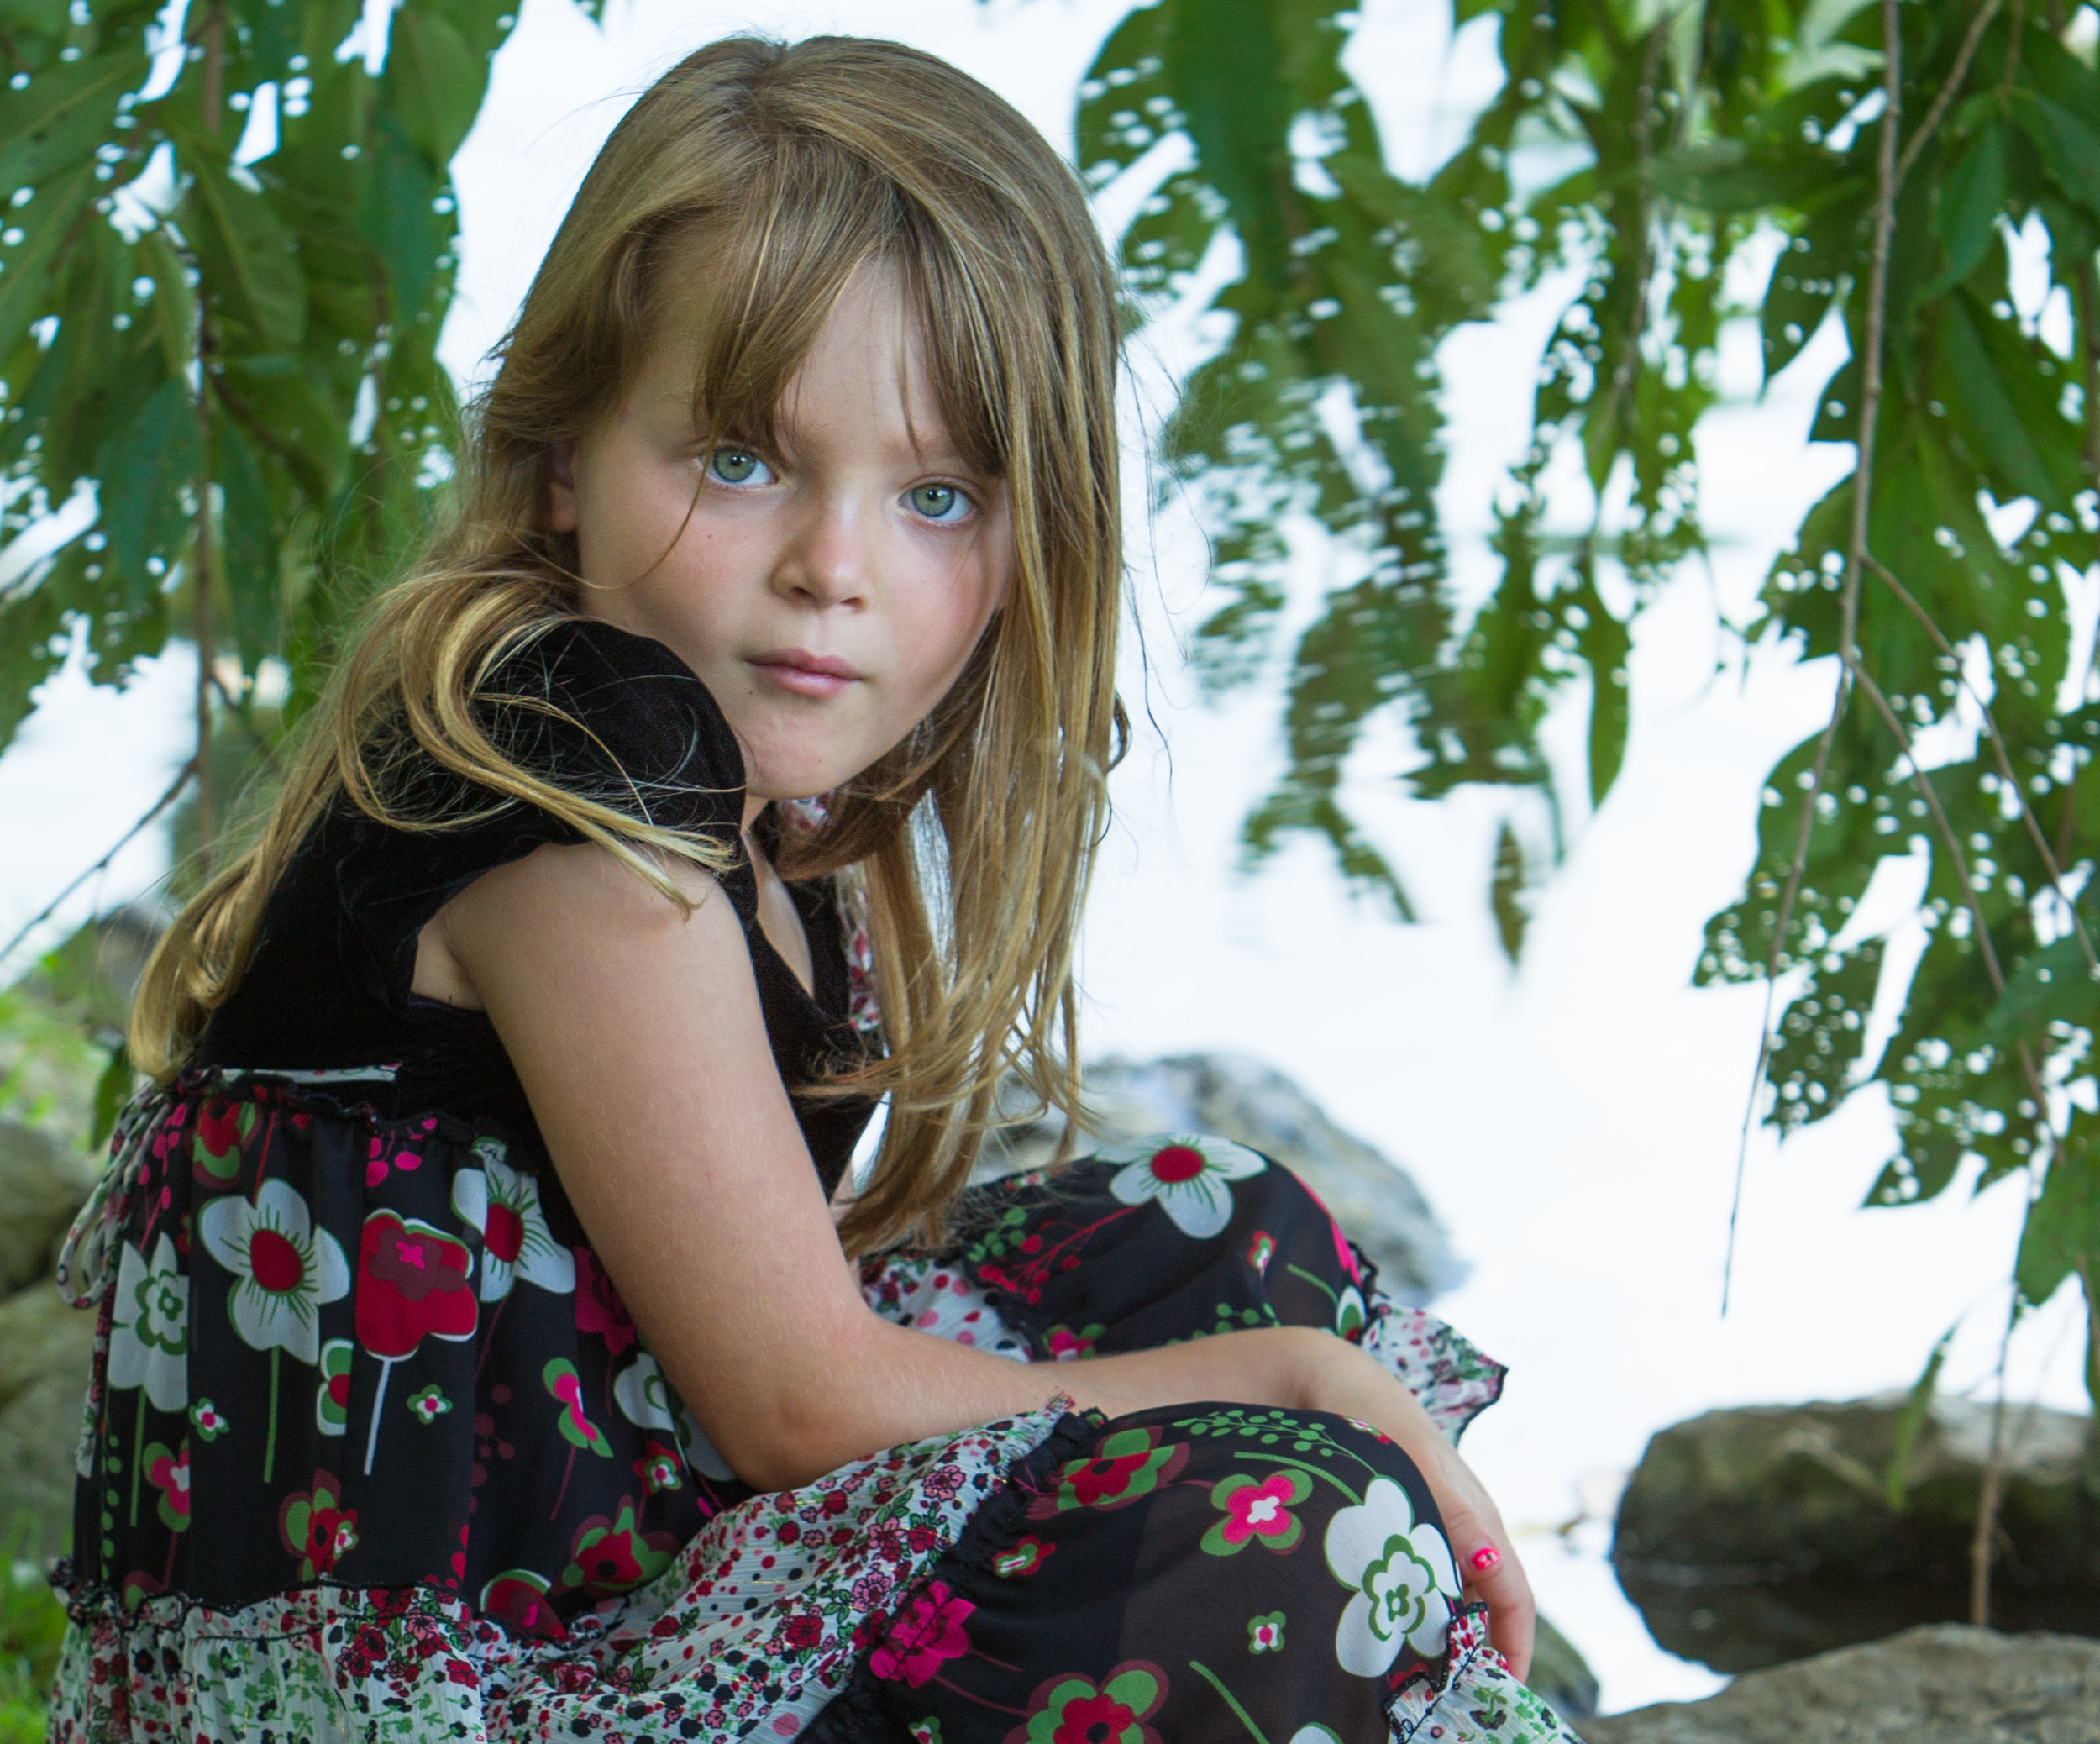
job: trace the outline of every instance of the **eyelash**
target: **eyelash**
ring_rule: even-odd
[[[979,507],[976,498],[964,487],[947,481],[937,480],[913,486],[904,494],[907,502],[920,491],[942,490],[952,491],[956,501],[965,506],[968,512],[959,516],[935,517],[914,507],[914,512],[929,524],[938,526],[954,526],[969,519]],[[772,467],[752,450],[727,446],[709,451],[702,458],[703,472],[714,482],[731,490],[751,485],[751,479],[724,479],[717,469],[718,461],[727,456],[750,460],[753,466],[772,475]]]

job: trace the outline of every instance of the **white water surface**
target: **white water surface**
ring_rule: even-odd
[[[1504,806],[1536,838],[1542,815],[1507,796],[1467,793],[1433,807],[1404,797],[1400,734],[1378,727],[1348,768],[1347,801],[1403,873],[1421,919],[1411,927],[1346,895],[1322,847],[1299,842],[1252,876],[1237,870],[1239,822],[1281,766],[1274,683],[1210,708],[1197,699],[1181,645],[1204,613],[1200,543],[1176,504],[1150,517],[1134,484],[1135,594],[1143,635],[1125,668],[1138,739],[1113,785],[1118,807],[1084,940],[1089,1053],[1237,1049],[1289,1071],[1339,1121],[1406,1164],[1449,1224],[1473,1273],[1439,1310],[1514,1369],[1507,1396],[1469,1436],[1466,1451],[1503,1505],[1547,1611],[1601,1674],[1606,1710],[1709,1693],[1720,1680],[1656,1648],[1613,1582],[1604,1555],[1615,1489],[1655,1429],[1716,1405],[1856,1396],[1910,1382],[1935,1338],[1964,1316],[1948,1371],[1956,1389],[1982,1386],[1991,1368],[2019,1209],[2013,1187],[1892,1213],[1857,1209],[1890,1147],[1886,1107],[1866,1095],[1782,1151],[1761,1129],[1751,1140],[1731,1314],[1718,1315],[1730,1190],[1762,1000],[1758,990],[1691,990],[1702,921],[1733,896],[1749,863],[1761,777],[1828,708],[1832,674],[1735,641],[1770,558],[1849,456],[1805,446],[1810,401],[1843,343],[1828,332],[1760,403],[1755,334],[1737,323],[1724,357],[1731,402],[1703,428],[1704,512],[1717,541],[1712,571],[1686,573],[1641,622],[1633,657],[1631,742],[1620,780],[1595,819],[1570,795],[1568,855],[1541,892],[1520,970],[1504,961],[1484,900],[1490,853]],[[464,232],[461,292],[444,339],[447,362],[467,381],[503,327],[596,146],[635,94],[685,51],[728,29],[890,34],[944,55],[991,83],[1068,148],[1074,89],[1123,0],[841,0],[798,7],[611,0],[601,29],[563,0],[527,0],[480,120],[455,163]],[[0,936],[11,933],[151,803],[183,753],[192,665],[185,650],[150,665],[122,696],[63,676],[0,766]],[[1441,502],[1463,597],[1493,585],[1486,537],[1497,481],[1524,443],[1532,373],[1564,282],[1448,342],[1449,464]],[[1478,25],[1453,45],[1441,0],[1369,0],[1351,55],[1401,172],[1418,177],[1452,148],[1495,73]],[[2014,1345],[2014,1395],[2079,1405],[2077,1326],[2062,1302],[2033,1320]],[[1194,359],[1205,331],[1168,318],[1140,339],[1133,433],[1163,410],[1159,380]],[[150,833],[45,929],[43,941],[160,876],[165,851]],[[1302,624],[1348,559],[1308,534],[1290,622]],[[1572,770],[1587,707],[1579,689],[1549,723]],[[1572,473],[1558,481],[1571,521],[1586,511]]]

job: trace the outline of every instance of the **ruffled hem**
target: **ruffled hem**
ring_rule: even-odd
[[[1067,1415],[1037,1448],[1010,1468],[1006,1484],[979,1509],[937,1572],[954,1594],[975,1605],[984,1600],[986,1585],[998,1579],[993,1559],[1017,1542],[1026,1522],[1028,1504],[1043,1488],[1051,1472],[1084,1452],[1099,1433],[1099,1425],[1079,1416]],[[843,1688],[806,1734],[807,1744],[898,1744],[895,1725],[881,1713],[874,1693],[874,1676],[864,1655]]]
[[[953,1436],[907,1445],[837,1470],[802,1489],[755,1497],[709,1521],[656,1582],[569,1621],[559,1640],[526,1640],[435,1588],[365,1589],[318,1584],[228,1611],[178,1594],[152,1596],[130,1610],[108,1589],[76,1584],[52,1705],[51,1744],[188,1743],[355,1736],[371,1740],[679,1739],[792,1738],[828,1705],[934,1565],[970,1537],[978,1515],[1005,1521],[1015,1474],[1073,1422],[1062,1396],[1042,1410]]]
[[[1389,1707],[1392,1744],[1581,1744],[1581,1741],[1545,1699],[1518,1679],[1488,1638],[1487,1607],[1478,1604],[1463,1608],[1452,1620],[1447,1637],[1446,1675],[1434,1688],[1421,1680],[1400,1691]]]

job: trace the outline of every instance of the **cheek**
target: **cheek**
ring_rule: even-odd
[[[699,528],[690,512],[693,500],[690,481],[674,470],[637,466],[629,470],[601,472],[576,494],[576,528],[580,551],[591,579],[608,585],[624,585],[638,580],[696,544]]]
[[[911,629],[915,643],[916,675],[925,706],[929,709],[962,674],[984,633],[1000,600],[992,580],[973,558],[958,565],[941,586],[930,589]]]

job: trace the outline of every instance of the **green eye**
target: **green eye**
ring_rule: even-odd
[[[722,482],[737,485],[749,482],[764,470],[764,464],[754,455],[747,451],[731,449],[717,450],[709,456],[707,469],[711,475]]]
[[[967,501],[955,486],[945,485],[928,485],[914,488],[909,494],[909,501],[916,512],[928,519],[940,521],[960,518],[958,510]]]

